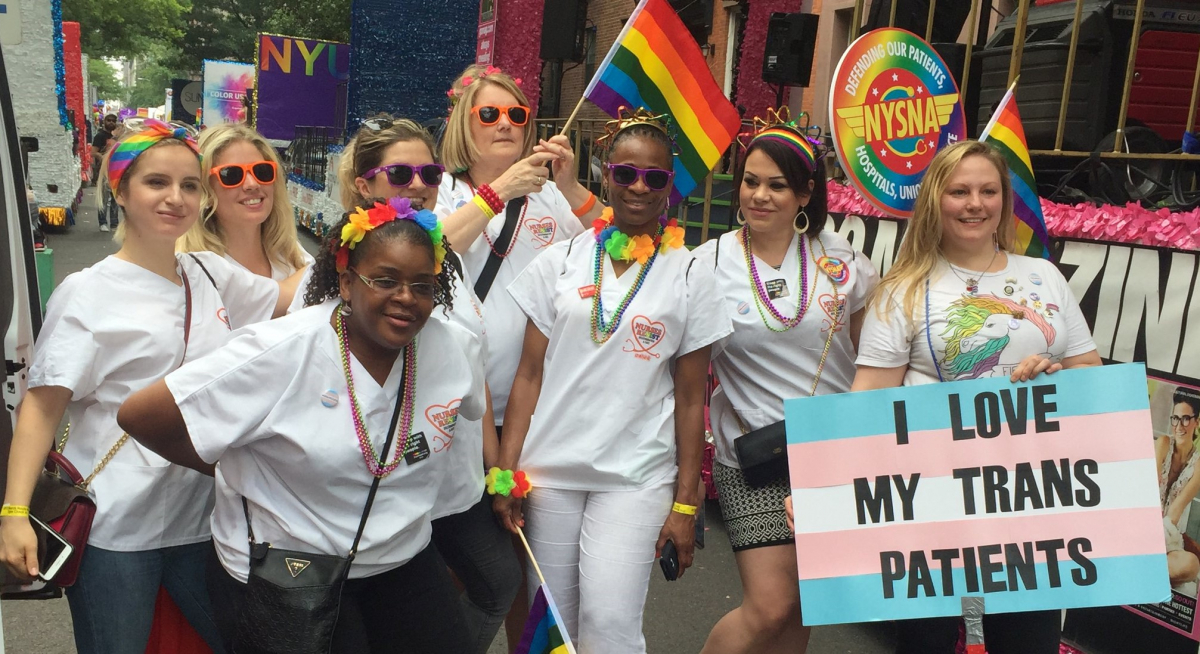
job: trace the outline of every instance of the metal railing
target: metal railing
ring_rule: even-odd
[[[339,128],[306,126],[296,126],[295,135],[285,155],[285,164],[289,174],[304,179],[314,188],[324,189],[331,146],[341,146],[344,142],[345,131]]]

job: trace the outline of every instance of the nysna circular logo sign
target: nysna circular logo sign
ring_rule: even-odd
[[[865,33],[847,49],[837,67],[830,92],[830,111],[831,135],[848,178],[866,199],[885,213],[902,217],[911,217],[919,185],[930,162],[939,149],[966,137],[965,118],[954,79],[948,67],[932,47],[918,36],[902,29],[884,28]]]

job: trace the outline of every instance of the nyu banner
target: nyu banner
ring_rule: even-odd
[[[268,139],[289,141],[294,138],[296,126],[345,127],[347,81],[349,77],[349,48],[347,44],[259,33],[256,60],[256,128]]]

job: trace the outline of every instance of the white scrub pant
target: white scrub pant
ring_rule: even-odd
[[[561,615],[565,627],[579,654],[642,654],[646,652],[642,628],[643,612],[651,573],[656,568],[655,545],[672,506],[675,482],[667,481],[641,490],[596,492],[537,488],[524,503],[527,538]],[[533,566],[527,566],[530,599],[540,583]]]

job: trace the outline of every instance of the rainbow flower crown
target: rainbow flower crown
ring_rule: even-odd
[[[802,127],[797,120],[791,118],[789,108],[785,106],[778,109],[768,108],[766,112],[766,118],[755,116],[752,122],[752,129],[739,135],[738,140],[744,150],[749,150],[757,141],[766,140],[781,143],[796,152],[806,164],[810,171],[815,171],[817,162],[827,154],[828,150],[822,147],[820,141],[808,136],[810,130],[806,122]],[[807,114],[801,113],[798,118],[807,118]]]
[[[500,68],[489,65],[481,73],[474,77],[465,75],[446,92],[449,102],[449,108],[452,110],[458,103],[467,88],[475,82],[494,74],[504,74]],[[513,78],[514,83],[519,87],[523,86],[521,78]]]
[[[349,265],[349,253],[370,231],[383,224],[397,220],[410,220],[414,222],[428,233],[433,243],[435,264],[435,273],[440,274],[446,253],[441,223],[433,212],[427,209],[413,210],[410,199],[395,197],[385,202],[376,202],[372,208],[359,207],[347,214],[348,221],[341,230],[340,241],[334,241],[336,269],[339,273],[345,271]]]

